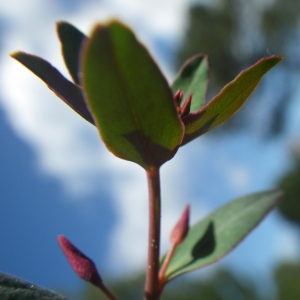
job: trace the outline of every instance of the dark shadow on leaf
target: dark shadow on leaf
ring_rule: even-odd
[[[196,260],[207,257],[208,256],[213,253],[216,247],[215,230],[213,221],[210,221],[206,230],[204,234],[200,240],[195,245],[192,250],[193,261],[191,263]]]
[[[215,121],[219,114],[217,114],[212,117],[198,129],[192,133],[190,134],[186,134],[181,145],[184,145],[198,137],[210,130],[210,128]],[[183,118],[183,121],[185,125],[195,122],[199,119],[204,115],[206,111],[201,111],[203,112],[188,115],[187,117]]]
[[[146,136],[140,131],[134,131],[123,135],[128,141],[142,157],[145,165],[150,166],[154,166],[159,167],[167,161],[171,159],[176,153],[178,149],[178,147],[172,150],[166,148],[158,144],[154,143],[150,137]]]

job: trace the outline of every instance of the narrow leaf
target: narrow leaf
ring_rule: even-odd
[[[195,112],[201,109],[205,102],[205,98],[208,82],[209,75],[208,68],[208,63],[206,55],[199,54],[187,60],[181,68],[172,86],[173,93],[175,94],[178,90],[182,90],[184,93],[184,97],[181,103],[181,107],[185,100],[189,95],[189,94],[193,94],[191,105],[190,112]]]
[[[71,24],[62,21],[57,23],[57,32],[61,43],[64,60],[69,72],[73,79],[76,84],[80,84],[80,72],[79,74],[80,53],[83,42],[88,38],[84,34]]]
[[[184,139],[182,145],[187,143],[198,137],[208,131],[222,124],[234,114],[236,113],[239,108],[243,105],[255,89],[264,75],[272,68],[284,58],[281,56],[269,56],[271,57],[261,59],[255,64],[249,68],[243,71],[232,81],[225,86],[217,96],[216,96],[198,112],[190,114],[183,119],[186,130]]]
[[[139,43],[131,30],[116,21],[112,21],[107,26],[99,25],[95,27],[86,46],[83,56],[83,85],[87,100],[96,122],[101,136],[107,147],[112,153],[121,158],[138,163],[144,168],[158,167],[174,156],[182,139],[183,131],[183,125],[179,118],[173,99],[173,95],[166,80],[144,46]]]
[[[80,115],[90,123],[94,124],[93,118],[88,109],[82,94],[82,90],[80,86],[74,84],[68,80],[55,68],[48,62],[39,57],[22,52],[17,52],[10,55],[17,60],[30,70],[42,80],[46,83],[49,89],[50,89],[62,100]]]
[[[253,228],[257,226],[267,213],[277,205],[282,194],[281,191],[273,190],[250,195],[238,199],[223,206],[201,221],[191,227],[187,236],[183,242],[178,246],[171,261],[166,273],[167,281],[172,279],[181,274],[197,269],[201,268],[219,260],[237,246]]]
[[[0,299],[27,300],[67,300],[67,298],[48,290],[44,289],[33,284],[25,281],[16,277],[0,272]]]

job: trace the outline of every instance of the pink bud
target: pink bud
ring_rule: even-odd
[[[71,266],[78,276],[83,279],[103,289],[103,283],[94,263],[91,259],[86,256],[78,249],[66,238],[62,235],[58,235],[58,241]]]
[[[182,90],[178,90],[174,95],[173,97],[176,104],[176,106],[180,106],[184,93]]]
[[[171,234],[170,239],[171,243],[174,244],[180,244],[185,238],[188,232],[189,226],[189,213],[190,207],[191,206],[187,205],[180,219],[176,225],[175,226]]]
[[[191,103],[193,94],[190,94],[185,101],[182,107],[181,106],[180,116],[183,117],[187,116],[190,112]]]

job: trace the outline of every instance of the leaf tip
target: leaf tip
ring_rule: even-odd
[[[8,55],[15,59],[18,59],[16,58],[24,52],[19,51],[15,51],[11,53]]]

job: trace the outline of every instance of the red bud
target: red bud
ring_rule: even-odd
[[[184,93],[182,90],[178,90],[174,95],[173,97],[176,104],[176,106],[177,106],[181,107],[180,106]]]
[[[174,244],[180,244],[185,238],[188,232],[189,226],[189,213],[190,207],[191,206],[187,205],[180,219],[174,228],[171,234],[170,239],[171,243]]]
[[[85,255],[78,249],[66,238],[62,235],[58,235],[58,241],[71,266],[78,276],[83,279],[93,284],[98,287],[103,288],[102,280],[99,274],[93,261]]]
[[[192,96],[194,95],[190,94],[185,101],[182,107],[181,108],[180,114],[182,118],[183,117],[187,116],[190,112],[190,110],[192,98]]]

